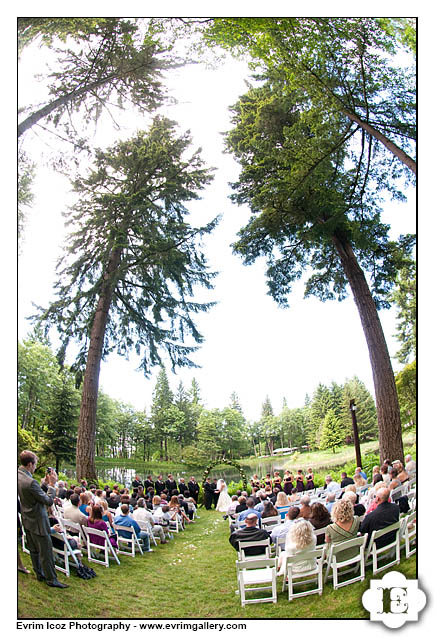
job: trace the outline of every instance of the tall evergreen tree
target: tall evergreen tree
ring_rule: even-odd
[[[336,416],[334,409],[329,409],[326,414],[323,422],[320,440],[320,449],[331,449],[334,454],[337,448],[341,446],[344,443],[345,431],[340,418]]]
[[[191,227],[186,221],[187,211],[185,203],[199,198],[198,191],[211,181],[210,171],[204,168],[198,151],[188,158],[187,153],[191,140],[189,134],[178,135],[174,123],[165,118],[156,118],[148,133],[140,132],[132,139],[96,153],[96,164],[87,177],[79,178],[73,183],[79,197],[70,217],[73,230],[67,240],[67,254],[59,263],[60,279],[56,285],[58,299],[45,310],[40,309],[39,319],[58,328],[65,346],[72,337],[82,343],[76,365],[85,367],[77,447],[76,469],[78,477],[94,477],[95,421],[101,360],[114,349],[123,356],[133,347],[141,357],[140,366],[147,376],[151,367],[161,362],[159,347],[167,352],[173,366],[194,366],[189,356],[197,347],[184,344],[190,336],[197,344],[202,340],[191,315],[209,309],[212,304],[203,304],[192,301],[194,286],[200,285],[210,288],[213,274],[208,271],[205,258],[198,248],[198,240],[216,226],[216,220],[199,229]]]
[[[284,78],[266,80],[264,85],[249,90],[233,108],[235,128],[227,134],[227,144],[241,165],[239,180],[233,184],[234,193],[231,198],[238,204],[248,204],[253,214],[247,225],[239,233],[239,239],[233,247],[249,265],[259,257],[266,257],[269,292],[281,307],[286,307],[293,284],[309,267],[313,273],[306,282],[305,295],[315,294],[323,301],[336,298],[342,300],[347,294],[347,285],[351,288],[366,339],[373,373],[379,426],[381,456],[403,458],[399,405],[391,362],[377,308],[389,307],[388,294],[393,285],[397,270],[405,263],[413,247],[414,237],[400,237],[395,243],[389,238],[387,226],[380,221],[379,193],[381,174],[375,174],[366,162],[369,173],[362,174],[361,165],[365,156],[365,140],[352,162],[341,146],[333,155],[327,152],[333,143],[337,132],[323,127],[322,114],[317,103],[313,104],[302,91],[295,90],[291,96],[284,88]],[[307,176],[307,158],[313,151],[312,142],[318,134],[317,157],[325,148],[325,154]],[[336,123],[346,136],[347,124],[339,117]],[[370,278],[368,283],[365,270]]]
[[[397,339],[401,345],[396,357],[400,363],[406,364],[410,360],[416,359],[416,312],[417,308],[416,301],[416,262],[410,261],[398,274],[396,287],[390,296],[390,300],[397,306]]]

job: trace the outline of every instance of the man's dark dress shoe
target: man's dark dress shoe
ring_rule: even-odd
[[[63,588],[67,588],[70,587],[66,584],[59,582],[61,581],[56,580],[51,582],[47,581],[47,585],[51,587]]]
[[[41,582],[46,580],[45,576],[43,575],[37,574],[36,576],[37,580]]]

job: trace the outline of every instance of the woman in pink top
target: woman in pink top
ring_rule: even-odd
[[[106,531],[109,537],[109,541],[113,547],[117,548],[117,542],[115,536],[111,535],[109,528],[106,522],[102,520],[102,508],[98,505],[92,507],[91,515],[90,515],[87,526],[101,531]],[[90,539],[93,544],[104,546],[104,540],[102,536],[90,534]]]

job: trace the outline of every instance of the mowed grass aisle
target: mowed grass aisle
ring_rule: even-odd
[[[69,584],[69,589],[57,590],[36,581],[35,575],[18,574],[18,618],[128,619],[133,618],[157,619],[268,618],[369,618],[361,603],[362,593],[368,588],[371,575],[369,571],[365,581],[334,591],[329,582],[321,598],[316,594],[288,603],[287,592],[281,593],[282,579],[278,580],[278,604],[269,603],[249,605],[243,609],[235,592],[237,588],[235,567],[236,553],[228,542],[229,532],[228,522],[218,512],[199,509],[200,518],[168,544],[153,546],[154,552],[137,557],[120,556],[121,566],[113,565],[108,569],[91,563],[98,576],[92,580],[78,579],[73,572],[69,580],[60,573],[58,579]],[[416,560],[412,557],[394,569],[405,574],[407,578],[416,578]],[[31,568],[29,556],[24,554],[23,561],[27,567]]]

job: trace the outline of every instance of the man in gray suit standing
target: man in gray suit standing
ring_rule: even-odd
[[[35,471],[38,459],[34,453],[29,451],[23,451],[20,455],[21,465],[18,470],[18,491],[20,502],[22,521],[26,536],[27,546],[30,552],[33,568],[39,581],[45,581],[50,587],[67,588],[66,584],[59,582],[56,575],[50,532],[50,526],[46,506],[52,506],[56,494],[55,485],[57,476],[53,469],[48,476],[49,486],[46,494],[32,475]]]

